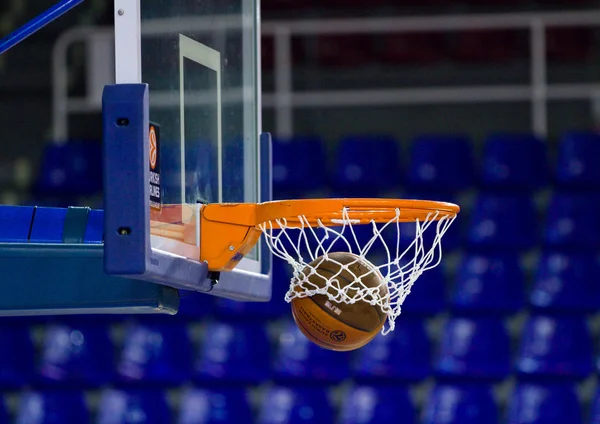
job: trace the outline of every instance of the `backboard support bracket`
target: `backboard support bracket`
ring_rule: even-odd
[[[202,292],[209,292],[213,295],[243,301],[269,301],[271,296],[270,265],[264,276],[242,270],[221,273],[217,284],[210,278],[207,264],[151,248],[150,236],[149,171],[148,163],[149,153],[149,93],[148,84],[110,84],[105,87],[103,96],[104,212],[105,244],[104,267],[107,274],[137,279],[169,286],[174,288]],[[262,134],[261,140],[262,161],[270,161],[271,140],[269,134]],[[271,198],[270,176],[266,175],[261,194],[262,198]]]

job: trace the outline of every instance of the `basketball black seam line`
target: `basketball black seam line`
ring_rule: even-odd
[[[332,317],[343,323],[351,328],[368,333],[372,332],[373,330],[357,327],[348,323],[343,320],[336,314],[332,311],[327,309],[327,306],[323,307],[316,302],[311,295],[310,299],[317,307],[325,312]],[[329,272],[334,275],[336,275],[336,273],[327,268],[319,267],[316,269],[323,270]],[[341,272],[339,272],[339,277],[350,284],[354,283],[341,275]],[[377,313],[381,321],[385,319],[385,314],[381,314],[384,316],[380,316],[380,309]],[[377,305],[372,305],[374,308],[379,309]],[[376,326],[380,327],[381,322]]]

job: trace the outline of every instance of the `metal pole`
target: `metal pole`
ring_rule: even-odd
[[[548,132],[547,123],[547,99],[548,95],[546,61],[546,39],[544,22],[541,19],[537,18],[532,20],[531,25],[531,73],[532,95],[532,117],[533,131],[542,137],[546,137]]]
[[[82,0],[63,0],[45,11],[16,30],[1,40],[0,41],[0,55],[35,33],[36,32],[78,5],[84,1]]]

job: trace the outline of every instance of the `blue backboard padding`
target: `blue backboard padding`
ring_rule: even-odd
[[[0,316],[35,315],[130,313],[161,313],[174,314],[179,306],[179,296],[177,290],[164,286],[130,279],[108,276],[103,271],[103,245],[32,244],[0,243],[0,266],[3,275],[0,281]]]
[[[84,243],[91,244],[99,244],[103,242],[103,238],[104,226],[103,222],[104,218],[104,212],[101,210],[91,210],[88,215],[88,220],[85,234],[84,239]]]
[[[25,243],[28,241],[31,224],[35,207],[25,206],[0,206],[0,242],[20,242]]]
[[[67,210],[64,208],[58,208],[38,207],[36,210],[29,240],[30,242],[49,243],[63,243],[63,231]]]

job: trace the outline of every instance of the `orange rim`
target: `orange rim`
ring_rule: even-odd
[[[325,225],[338,226],[346,217],[356,224],[364,224],[374,221],[379,223],[390,221],[396,217],[399,209],[399,222],[410,222],[451,218],[457,215],[460,210],[459,206],[451,203],[435,201],[395,199],[360,198],[340,199],[311,199],[283,200],[254,204],[215,204],[207,205],[203,210],[203,216],[207,219],[213,221],[234,223],[251,226],[258,226],[269,222],[276,227],[278,220],[286,221],[286,225],[310,226]]]
[[[251,250],[262,234],[262,229],[286,227],[291,228],[326,226],[339,226],[348,221],[352,224],[387,223],[398,218],[398,222],[433,221],[454,218],[460,210],[457,205],[438,201],[359,198],[355,199],[316,199],[284,200],[261,203],[229,203],[204,205],[200,210],[200,216],[195,216],[192,207],[179,205],[163,205],[161,212],[151,211],[151,234],[194,245],[197,217],[202,229],[200,236],[200,260],[208,262],[210,270],[232,270],[239,260]]]

